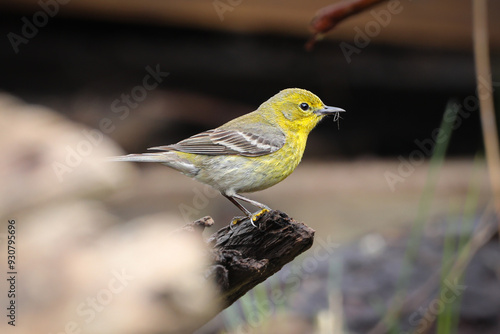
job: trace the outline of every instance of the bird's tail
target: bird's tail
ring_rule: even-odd
[[[172,159],[166,159],[168,158],[164,155],[166,154],[158,153],[145,153],[143,154],[132,154],[121,156],[110,157],[106,160],[109,161],[117,161],[140,162],[155,162],[160,163],[165,162]]]
[[[138,162],[152,162],[161,163],[165,165],[181,172],[187,175],[192,177],[196,176],[199,170],[194,164],[180,157],[176,154],[172,152],[162,152],[160,153],[155,153],[133,154],[126,155],[122,156],[110,157],[106,161],[115,161]]]

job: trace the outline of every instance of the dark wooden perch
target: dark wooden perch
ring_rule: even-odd
[[[278,271],[287,263],[312,246],[315,231],[307,226],[292,219],[282,212],[273,210],[262,215],[256,222],[257,228],[251,225],[248,219],[232,227],[226,226],[215,233],[206,241],[209,247],[212,264],[206,272],[206,279],[215,281],[220,291],[220,310],[226,308],[254,287]],[[184,227],[183,230],[188,232],[201,231],[205,227],[213,224],[213,220],[209,217],[205,217]]]

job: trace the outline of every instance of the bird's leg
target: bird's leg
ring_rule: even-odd
[[[231,222],[230,226],[236,225],[240,223],[243,219],[247,218],[251,218],[252,215],[250,211],[248,210],[231,196],[224,194],[222,195],[225,197],[241,210],[246,216],[247,217],[234,217],[234,218]],[[253,223],[253,222],[250,223],[255,226]]]
[[[227,198],[249,217],[250,219],[251,224],[256,227],[254,223],[261,215],[271,210],[269,207],[261,203],[247,198],[243,196],[238,194],[231,195],[233,196],[223,195]],[[261,209],[260,211],[253,214],[248,210],[241,205],[240,203],[235,200],[235,198],[249,203],[252,205],[257,207]]]
[[[261,203],[250,199],[238,194],[234,194],[232,197],[249,203],[259,208],[268,210],[269,211],[272,209],[270,208],[264,204]]]
[[[248,217],[252,216],[251,215],[251,212],[244,207],[237,201],[233,198],[237,196],[231,196],[223,194],[223,196],[227,198],[229,200],[235,205]]]

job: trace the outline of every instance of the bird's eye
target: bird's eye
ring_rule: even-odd
[[[298,106],[304,111],[307,111],[310,107],[308,103],[302,103]]]

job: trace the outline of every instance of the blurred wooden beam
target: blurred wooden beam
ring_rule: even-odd
[[[129,0],[118,1],[106,0],[63,1],[68,3],[59,5],[58,15],[94,18],[98,17],[110,20],[133,21],[151,24],[165,24],[208,29],[252,33],[262,32],[310,37],[309,24],[318,10],[335,2],[331,0],[316,0],[310,1],[292,0],[285,2],[262,0],[247,1],[239,0],[216,0],[212,1],[202,0],[171,0],[167,1],[145,0],[141,1]],[[331,33],[327,37],[351,42],[356,36],[356,28],[365,31],[367,23],[380,26],[380,30],[369,39],[376,43],[410,46],[422,46],[443,49],[470,49],[472,32],[470,3],[466,1],[446,0],[437,1],[429,0],[412,1],[400,0],[383,3],[365,12],[344,21]],[[489,1],[489,29],[491,33],[491,46],[493,50],[500,50],[500,20],[496,19],[500,13],[500,1]],[[0,8],[22,10],[28,12],[35,12],[42,9],[37,0],[3,0],[0,4]],[[379,17],[380,11],[386,11],[389,3],[397,3],[401,9],[389,17],[388,24],[382,24]],[[46,0],[45,3],[52,3],[57,0]]]

